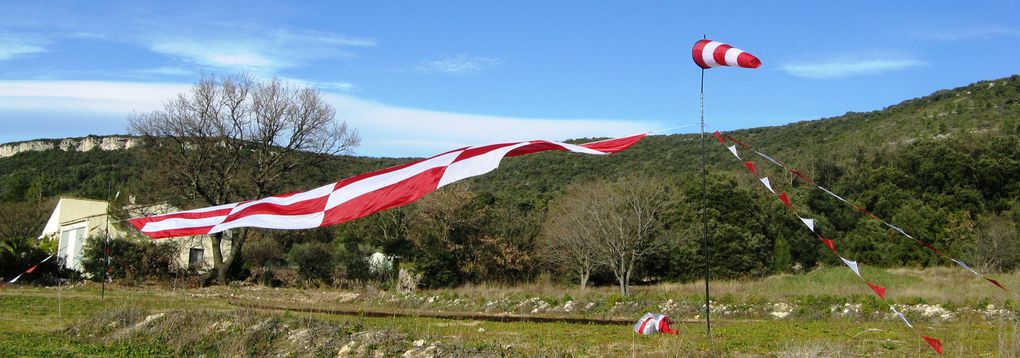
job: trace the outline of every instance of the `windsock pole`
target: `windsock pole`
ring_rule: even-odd
[[[700,118],[701,140],[701,151],[702,161],[701,165],[702,183],[702,208],[703,240],[702,245],[704,260],[705,305],[706,333],[707,337],[711,340],[710,302],[709,279],[709,269],[710,265],[708,243],[707,206],[707,178],[705,142],[704,100],[704,79],[705,69],[701,68],[701,74],[700,97]],[[706,34],[703,38],[707,38]]]

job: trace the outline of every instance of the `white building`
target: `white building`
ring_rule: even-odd
[[[125,227],[131,230],[130,225],[117,225],[108,222],[108,202],[99,200],[84,199],[68,197],[61,197],[42,232],[39,239],[59,239],[57,256],[68,269],[80,270],[83,250],[87,238],[105,238],[109,229],[110,237],[117,238],[127,236],[119,227]],[[191,236],[156,240],[157,244],[176,245],[178,252],[177,261],[179,268],[191,268],[203,271],[213,268],[212,248],[211,239],[207,236]],[[127,209],[133,216],[141,216],[166,213],[177,210],[169,205],[155,205],[151,206],[137,206]],[[225,252],[230,249],[230,239],[224,238],[221,247]]]

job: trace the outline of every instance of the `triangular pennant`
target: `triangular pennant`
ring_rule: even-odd
[[[714,131],[713,134],[714,137],[720,142],[724,144],[726,143],[725,138],[724,140],[719,131]]]
[[[796,170],[789,167],[788,171],[789,171],[806,182],[817,185],[814,181]]]
[[[737,150],[736,145],[732,145],[727,147],[732,154],[739,160],[741,159],[739,155]]]
[[[841,257],[840,258],[856,275],[860,277],[861,275],[859,271],[858,263],[854,261],[845,259],[846,258]]]
[[[1000,283],[996,280],[991,278],[985,277],[986,280],[1004,290],[1009,291],[1008,289],[1007,289]]]
[[[775,159],[761,152],[755,151],[755,153],[769,161],[776,165],[781,167],[785,167],[784,165],[779,162]]]
[[[980,273],[973,269],[963,262],[955,259],[949,259],[952,261],[956,263],[960,266],[971,272],[975,275],[979,277],[983,276]]]
[[[941,341],[937,339],[922,335],[922,337],[938,354],[942,355],[943,353],[943,349]]]
[[[23,274],[20,274],[18,275],[11,280],[7,282],[10,284],[12,284],[16,282]]]
[[[825,188],[820,186],[817,187],[822,190],[832,196],[841,201],[845,203],[848,201],[841,197]]]
[[[765,178],[761,178],[760,180],[766,187],[770,192],[775,193],[775,192],[772,187],[770,181],[767,177],[763,177]]]
[[[886,293],[886,289],[883,287],[867,282],[866,283],[878,296],[884,300],[885,298]]]
[[[756,170],[756,167],[754,162],[748,161],[744,161],[744,166],[750,171],[757,177],[759,176]]]
[[[814,232],[814,220],[812,219],[804,218],[800,218],[805,225],[813,232]]]
[[[25,273],[32,273],[38,266],[39,265],[34,265],[25,271]]]
[[[43,263],[47,262],[49,259],[53,257],[52,253],[51,255],[48,256],[40,262],[40,264]]]
[[[835,253],[836,252],[833,241],[820,236],[819,236],[824,245],[829,248],[829,249]]]
[[[896,308],[891,305],[890,306],[890,307],[895,314],[896,315],[903,320],[903,321],[908,327],[913,328],[914,328],[912,324],[907,319],[904,314],[897,310],[896,309]]]
[[[941,256],[945,257],[945,255],[934,247],[929,243],[921,242],[922,245],[932,251]]]
[[[871,218],[879,221],[883,221],[865,209],[856,205],[851,204],[854,208],[855,209],[865,214]]]
[[[787,208],[792,209],[792,206],[790,200],[785,192],[783,192],[779,194],[779,199],[785,204]]]
[[[726,135],[726,139],[730,140],[729,141],[740,145],[744,148],[751,147],[743,142],[735,140],[734,138],[727,133]]]

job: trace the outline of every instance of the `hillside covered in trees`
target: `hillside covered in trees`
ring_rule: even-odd
[[[334,227],[297,232],[266,232],[248,245],[243,266],[237,268],[236,277],[274,281],[290,268],[306,279],[329,283],[366,278],[363,256],[378,250],[399,256],[404,264],[423,275],[424,286],[446,286],[469,282],[530,280],[546,272],[575,281],[580,271],[555,258],[557,236],[551,225],[566,206],[597,187],[627,187],[631,183],[654,185],[662,204],[650,233],[660,245],[637,264],[634,280],[688,280],[700,275],[700,156],[698,135],[651,136],[621,154],[599,157],[547,152],[505,160],[500,170],[435,192],[418,203]],[[872,112],[857,113],[779,126],[739,130],[728,133],[808,175],[826,187],[948,253],[993,270],[1015,270],[1020,256],[1016,228],[1020,218],[1020,81],[1020,75],[938,92]],[[816,239],[804,231],[800,222],[744,172],[741,164],[713,139],[707,144],[709,168],[708,203],[715,277],[761,276],[775,272],[790,272],[835,263]],[[20,211],[58,195],[105,199],[114,191],[143,202],[159,199],[137,149],[115,151],[68,152],[57,150],[27,152],[0,159],[0,211]],[[927,266],[948,264],[914,243],[762,160],[758,167],[808,213],[848,257],[872,266]],[[316,165],[292,170],[284,180],[287,191],[302,190],[363,172],[406,162],[411,158],[320,157]],[[5,223],[4,239],[38,232],[46,218],[30,216]],[[601,263],[591,274],[596,282],[612,282],[614,272]],[[307,267],[307,261],[327,262],[326,267]]]

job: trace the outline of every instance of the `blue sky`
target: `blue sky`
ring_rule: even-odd
[[[367,2],[318,4],[270,2],[25,2],[4,2],[0,16],[0,142],[56,137],[125,133],[129,114],[157,109],[164,100],[186,90],[204,73],[247,72],[259,78],[278,78],[318,87],[343,119],[360,131],[364,142],[354,153],[375,156],[426,156],[456,147],[497,141],[627,135],[644,131],[681,127],[656,133],[697,132],[699,69],[691,60],[690,47],[704,34],[757,55],[764,64],[758,69],[714,68],[706,72],[706,120],[710,129],[724,130],[773,125],[877,109],[938,90],[1020,73],[1020,3],[1013,1],[885,1],[840,3],[825,1],[683,2],[521,1]]]

